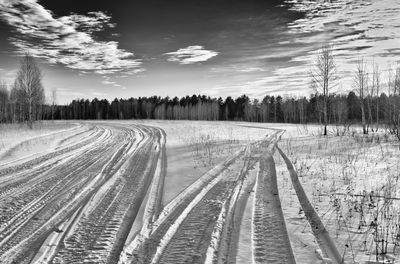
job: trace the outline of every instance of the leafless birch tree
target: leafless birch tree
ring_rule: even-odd
[[[374,63],[373,65],[373,69],[372,78],[373,79],[372,84],[372,96],[373,96],[375,92],[376,97],[376,131],[378,131],[379,127],[379,105],[380,87],[380,81],[381,73],[378,65]]]
[[[23,99],[24,103],[27,107],[28,111],[28,123],[30,128],[32,128],[32,124],[37,111],[38,107],[44,103],[44,90],[42,84],[42,73],[38,65],[35,60],[30,54],[26,53],[20,62],[20,68],[19,68],[15,82],[15,88]]]
[[[317,56],[314,67],[311,71],[311,75],[315,86],[316,92],[322,95],[323,99],[322,111],[323,113],[324,135],[327,136],[328,114],[328,98],[330,93],[330,89],[333,87],[333,83],[337,78],[337,70],[333,54],[333,49],[332,45],[328,44],[323,46]]]

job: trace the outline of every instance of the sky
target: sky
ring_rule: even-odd
[[[310,0],[187,0],[99,1],[73,0],[65,1],[43,0],[0,0],[0,80],[12,84],[21,57],[26,51],[36,57],[43,71],[43,83],[48,95],[52,89],[57,89],[57,103],[65,103],[78,98],[124,98],[155,95],[172,97],[196,94],[204,94],[216,97],[239,96],[243,94],[260,99],[268,94],[306,96],[312,93],[309,73],[313,66],[317,51],[326,43],[333,44],[339,79],[334,89],[338,92],[346,92],[352,89],[352,77],[357,59],[363,56],[368,64],[376,63],[382,71],[383,79],[388,69],[395,68],[400,58],[400,0],[329,0],[324,1]]]

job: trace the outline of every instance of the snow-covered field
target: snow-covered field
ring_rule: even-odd
[[[278,143],[291,160],[309,199],[321,218],[331,237],[335,242],[340,253],[345,256],[346,263],[363,263],[386,259],[387,263],[398,257],[399,212],[398,208],[400,167],[399,162],[400,153],[398,141],[382,131],[363,136],[357,129],[343,136],[335,136],[333,131],[329,137],[315,136],[288,137]],[[277,167],[279,184],[283,209],[294,246],[295,250],[306,259],[310,249],[316,244],[297,198],[284,162],[277,153],[275,157]]]
[[[144,120],[57,122],[42,122],[32,130],[16,125],[2,125],[0,132],[0,256],[2,263],[158,263],[312,263],[324,263],[326,248],[314,236],[294,189],[285,163],[275,148],[276,143],[290,159],[307,196],[346,263],[374,261],[378,258],[397,259],[400,228],[398,181],[400,175],[399,144],[382,131],[363,137],[356,128],[342,136],[336,136],[337,129],[331,126],[328,138],[320,136],[322,129],[316,125],[271,124],[238,122],[177,121]]]
[[[32,129],[30,129],[24,124],[0,124],[0,156],[3,162],[12,158],[19,158],[31,154],[35,154],[56,146],[58,140],[61,140],[69,134],[73,134],[82,129],[82,126],[77,123],[57,121],[58,122],[41,122],[35,123]]]

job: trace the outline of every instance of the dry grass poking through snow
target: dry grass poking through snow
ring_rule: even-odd
[[[400,227],[400,193],[399,188],[400,170],[398,142],[383,133],[364,136],[355,131],[348,135],[337,137],[332,136],[326,137],[314,136],[288,137],[280,142],[280,146],[291,160],[297,171],[301,182],[315,208],[322,219],[331,236],[348,263],[356,263],[364,261],[370,261],[399,259]],[[297,243],[297,250],[301,253],[301,244],[305,248],[313,246],[313,238],[308,235],[310,231],[299,205],[282,159],[276,155],[277,168],[283,206],[294,239],[292,243]]]

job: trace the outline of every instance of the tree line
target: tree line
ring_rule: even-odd
[[[158,96],[123,99],[115,99],[110,102],[106,99],[77,99],[66,105],[54,105],[48,104],[36,105],[33,117],[37,120],[97,120],[128,119],[197,120],[215,120],[287,123],[322,123],[325,117],[324,96],[319,94],[312,94],[311,96],[298,98],[266,95],[261,101],[257,99],[251,100],[246,94],[234,99],[229,96],[225,98],[213,98],[203,95],[196,95],[170,98],[168,97],[162,98]],[[389,96],[385,93],[381,93],[379,97],[375,96],[361,100],[355,92],[351,91],[347,95],[339,94],[330,94],[327,98],[327,115],[328,123],[335,124],[357,123],[362,121],[361,105],[367,105],[368,112],[366,124],[370,127],[378,122],[386,123],[391,117],[391,101],[399,102],[399,95],[393,95]],[[29,112],[27,106],[13,99],[12,94],[8,94],[6,89],[0,89],[0,115],[2,122],[19,122],[28,121]]]
[[[27,122],[31,125],[34,120],[71,120],[146,119],[191,120],[217,120],[288,123],[319,123],[324,125],[324,135],[328,124],[341,124],[362,123],[364,133],[384,125],[394,134],[400,138],[400,68],[390,74],[383,91],[379,68],[374,64],[371,71],[367,71],[367,65],[364,60],[360,59],[354,72],[353,90],[347,94],[336,94],[329,91],[337,78],[332,48],[328,45],[323,47],[317,57],[311,76],[314,93],[307,97],[295,97],[266,95],[262,100],[255,99],[251,100],[246,94],[235,98],[229,96],[225,98],[213,98],[203,95],[195,95],[178,98],[153,96],[124,99],[115,99],[110,102],[106,99],[77,99],[66,105],[55,105],[56,91],[52,92],[51,99],[45,102],[43,87],[41,82],[42,74],[40,69],[33,57],[27,54],[21,59],[20,67],[15,80],[11,86],[0,82],[0,122]]]

